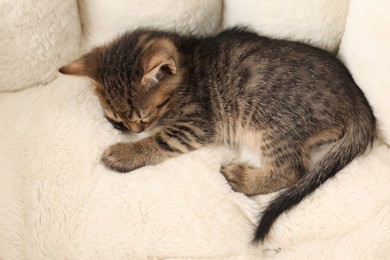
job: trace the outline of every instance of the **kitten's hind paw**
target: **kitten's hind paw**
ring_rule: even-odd
[[[246,166],[241,164],[227,164],[229,165],[225,165],[221,166],[220,171],[225,177],[228,182],[234,191],[243,193],[247,195],[251,195],[250,188],[251,185],[250,180],[247,175]]]
[[[137,161],[137,159],[132,150],[131,144],[122,143],[118,143],[107,148],[102,155],[101,160],[106,167],[110,169],[121,173],[125,173],[134,170],[143,166],[140,160]]]
[[[245,181],[246,183],[245,178],[244,168],[242,165],[238,164],[230,164],[226,165],[222,165],[220,171],[226,179],[234,191],[238,192],[245,193]]]

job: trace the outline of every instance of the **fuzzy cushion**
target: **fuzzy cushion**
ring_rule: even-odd
[[[81,33],[76,0],[65,1],[59,0],[42,0],[38,1],[18,0],[2,0],[0,6],[0,91],[13,91],[23,89],[40,84],[49,82],[53,80],[57,74],[58,68],[66,62],[76,57],[79,53],[79,49],[80,33]]]
[[[186,154],[155,166],[145,167],[127,174],[119,174],[105,169],[99,161],[102,151],[109,145],[128,138],[117,131],[105,120],[97,98],[90,89],[89,82],[82,79],[62,76],[50,84],[16,93],[0,93],[0,117],[2,121],[0,135],[0,183],[0,259],[7,259],[159,259],[163,258],[194,259],[257,259],[261,256],[275,255],[288,258],[300,256],[316,259],[321,256],[343,259],[350,258],[384,257],[389,253],[390,237],[390,224],[388,203],[390,199],[390,149],[378,142],[373,151],[356,160],[294,209],[280,217],[271,232],[270,240],[262,247],[252,247],[250,243],[260,210],[265,205],[270,195],[249,198],[239,193],[233,192],[219,171],[220,164],[234,156],[233,152],[221,147],[210,147]]]
[[[390,67],[390,2],[386,0],[374,0],[370,1],[360,0],[351,0],[351,5],[349,14],[347,20],[347,25],[345,33],[343,37],[339,55],[349,68],[356,82],[365,93],[374,110],[376,116],[379,121],[378,128],[380,132],[380,137],[390,145],[390,79],[389,75]]]
[[[345,21],[348,10],[348,0],[282,0],[225,0],[224,9],[224,20],[223,27],[229,27],[238,24],[248,25],[264,35],[281,38],[285,38],[302,41],[321,48],[334,52],[337,50],[344,30]]]
[[[185,1],[169,0],[162,1],[158,0],[135,0],[131,1],[125,0],[116,0],[112,1],[98,0],[80,0],[80,9],[84,35],[84,45],[86,49],[106,42],[125,30],[129,30],[141,27],[150,27],[173,30],[184,33],[206,34],[215,32],[220,27],[222,20],[222,0],[189,0]]]
[[[250,244],[261,209],[265,206],[272,194],[249,198],[233,191],[219,171],[220,164],[237,156],[232,151],[221,147],[209,147],[177,157],[155,166],[144,167],[127,174],[119,174],[106,169],[100,162],[100,157],[104,149],[111,144],[131,137],[119,133],[105,119],[100,105],[87,80],[73,77],[61,76],[50,83],[15,93],[0,93],[0,211],[0,259],[227,259],[256,259],[268,257],[279,259],[353,259],[386,258],[390,253],[390,158],[390,148],[378,141],[372,150],[354,161],[291,211],[282,215],[275,224],[266,243],[257,247]],[[112,35],[103,29],[84,43],[93,45],[92,38],[97,42],[106,40]],[[188,31],[192,30],[192,22],[185,17],[178,23],[189,24]],[[134,12],[146,15],[149,10],[142,9]],[[208,29],[194,25],[198,33]],[[242,159],[246,160],[252,155],[249,151]],[[172,1],[180,7],[183,0]],[[113,8],[101,2],[103,9]],[[123,14],[119,3],[118,18]],[[210,10],[205,10],[207,18],[211,17]],[[93,5],[94,10],[99,11],[99,5]],[[115,19],[114,13],[108,18]],[[198,1],[185,1],[192,4]],[[221,13],[219,8],[214,15]]]
[[[223,149],[205,149],[188,154],[153,167],[145,167],[128,174],[119,174],[104,168],[99,161],[102,152],[108,145],[127,138],[114,129],[104,117],[98,101],[86,80],[62,76],[50,84],[17,93],[0,95],[0,117],[2,121],[0,135],[0,181],[2,185],[0,192],[0,259],[40,259],[44,256],[50,259],[66,258],[73,259],[144,259],[148,257],[221,256],[245,252],[249,245],[257,212],[256,203],[245,197],[232,191],[218,170],[221,157],[230,153]]]

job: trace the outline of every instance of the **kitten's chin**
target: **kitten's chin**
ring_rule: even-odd
[[[131,137],[131,139],[133,139],[135,141],[142,139],[143,139],[152,135],[152,132],[150,128],[149,128],[144,131],[139,133],[129,132],[129,133]]]
[[[159,124],[158,126],[158,121],[155,121],[143,131],[138,133],[131,131],[131,130],[126,133],[126,137],[132,139],[130,140],[136,141],[151,136],[156,130],[160,129]]]

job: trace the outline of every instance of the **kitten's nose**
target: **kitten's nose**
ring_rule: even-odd
[[[129,126],[131,131],[135,133],[140,133],[144,131],[145,129],[144,125],[141,123],[130,123]]]

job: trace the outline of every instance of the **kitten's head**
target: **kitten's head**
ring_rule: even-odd
[[[59,71],[64,74],[88,77],[94,81],[94,89],[99,98],[107,118],[115,125],[121,124],[133,132],[139,133],[154,125],[165,114],[173,100],[173,94],[180,81],[179,54],[172,39],[167,34],[150,31],[137,30],[126,34],[105,46],[96,48],[78,59],[62,67]]]

